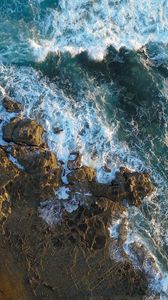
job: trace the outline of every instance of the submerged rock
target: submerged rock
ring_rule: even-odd
[[[17,102],[14,102],[10,97],[6,96],[5,96],[2,101],[3,105],[7,111],[8,112],[20,112],[22,110],[22,106],[21,103]]]
[[[26,144],[32,146],[41,146],[43,143],[43,137],[42,139],[43,132],[43,128],[33,120],[29,119],[23,119],[19,117],[12,119],[8,124],[3,127],[3,137],[5,141],[9,142],[13,142],[17,144]]]

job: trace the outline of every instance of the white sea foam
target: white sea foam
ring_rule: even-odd
[[[47,200],[43,202],[41,202],[38,212],[39,212],[39,216],[50,226],[52,226],[56,225],[60,223],[62,219],[62,212],[60,203],[53,200]]]
[[[29,117],[33,118],[40,122],[46,130],[46,135],[47,141],[50,147],[57,155],[58,159],[64,161],[65,165],[71,152],[79,150],[82,155],[82,163],[97,169],[97,177],[100,182],[110,182],[114,177],[116,170],[123,164],[133,169],[143,169],[143,164],[134,154],[130,152],[128,145],[124,144],[120,145],[116,138],[116,133],[119,127],[113,123],[109,126],[104,119],[103,115],[98,107],[95,99],[97,86],[92,87],[92,93],[89,92],[75,100],[66,96],[63,91],[58,90],[56,84],[49,82],[46,78],[41,79],[40,74],[31,68],[11,68],[8,72],[8,79],[6,85],[6,90],[12,91],[16,99],[23,104],[24,110],[24,114]],[[61,134],[54,134],[54,127],[64,128]],[[106,173],[104,166],[108,167],[111,171]]]
[[[35,40],[30,40],[30,44],[34,51],[34,54],[38,60],[44,60],[49,51],[58,52],[63,52],[67,51],[74,55],[86,50],[90,56],[96,60],[102,60],[109,45],[113,45],[117,50],[121,47],[126,47],[130,49],[137,49],[148,43],[150,41],[155,42],[168,43],[168,37],[167,33],[168,23],[168,2],[164,0],[130,0],[126,1],[120,0],[115,1],[107,0],[93,1],[87,0],[83,1],[77,0],[72,1],[64,0],[59,0],[59,10],[53,10],[49,9],[44,28],[46,38],[37,41]],[[50,29],[51,33],[47,35],[46,28]]]
[[[160,299],[165,300],[168,298],[168,260],[164,253],[159,246],[157,239],[157,234],[153,238],[151,233],[145,229],[146,225],[144,220],[144,225],[140,217],[140,211],[136,208],[129,208],[127,214],[123,214],[117,219],[113,221],[109,229],[111,237],[115,241],[110,246],[110,254],[112,258],[119,262],[123,262],[129,258],[131,261],[134,267],[140,269],[147,274],[149,281],[149,292],[155,294],[160,293]],[[120,228],[123,224],[124,221],[124,230],[125,228],[124,236],[120,237]],[[154,224],[154,216],[151,222],[151,226],[155,227],[156,225],[158,228],[158,224]],[[141,226],[141,230],[138,230],[138,226]],[[119,244],[116,243],[120,240]],[[158,251],[160,253],[158,256]]]
[[[64,200],[69,198],[69,193],[70,189],[64,186],[60,187],[57,191],[56,189],[56,194],[60,200]]]

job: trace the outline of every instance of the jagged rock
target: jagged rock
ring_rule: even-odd
[[[133,298],[144,296],[147,289],[147,280],[141,270],[135,270],[128,259],[123,262],[117,262],[112,259],[109,252],[110,237],[109,228],[113,219],[119,217],[125,209],[118,203],[126,197],[132,205],[152,191],[148,175],[143,173],[132,172],[126,169],[122,169],[116,175],[116,179],[109,185],[96,183],[96,173],[94,169],[84,166],[71,171],[68,177],[70,183],[68,188],[73,190],[68,194],[73,197],[76,192],[79,197],[87,195],[82,204],[80,198],[78,209],[71,213],[61,210],[62,223],[52,228],[38,216],[38,205],[41,200],[52,199],[55,189],[61,184],[61,169],[54,154],[41,146],[43,129],[35,121],[16,118],[3,128],[4,136],[8,140],[20,145],[13,145],[4,149],[0,148],[0,188],[0,217],[6,217],[10,210],[9,194],[12,204],[12,213],[3,226],[4,252],[8,254],[10,249],[18,267],[20,266],[27,284],[23,285],[29,293],[28,299],[72,299],[76,300],[99,299],[100,292],[104,299],[111,299],[111,290],[116,297],[125,299],[128,295]],[[15,158],[17,163],[21,165],[23,169],[19,170],[8,160],[7,153]],[[53,217],[57,216],[56,207],[52,207]],[[24,300],[24,295],[19,298]],[[124,228],[122,230],[124,238]]]
[[[38,196],[38,200],[42,199],[46,199],[49,195],[53,193],[54,189],[61,185],[61,174],[62,170],[57,161],[55,154],[47,149],[40,148],[36,147],[24,146],[16,146],[11,147],[11,153],[13,157],[17,159],[18,163],[25,169],[15,186],[17,189],[17,183],[21,191],[25,196],[27,198],[32,197],[30,198],[34,198]]]
[[[95,180],[96,176],[96,172],[93,168],[85,166],[83,166],[79,169],[75,170],[68,174],[68,179],[69,183],[79,182],[83,181],[87,181],[90,182]]]
[[[5,141],[9,142],[13,142],[17,144],[26,144],[32,146],[41,146],[43,143],[43,137],[42,139],[43,132],[43,128],[33,120],[29,119],[22,119],[18,117],[13,119],[12,119],[10,123],[9,123],[3,127],[3,137]]]
[[[3,98],[2,104],[3,102],[3,105],[8,112],[20,112],[22,110],[22,106],[21,103],[17,102],[14,102],[10,97],[6,96]]]
[[[16,158],[20,164],[24,167],[25,171],[29,173],[39,173],[39,175],[42,173],[46,174],[47,172],[51,172],[51,170],[57,169],[61,167],[58,164],[57,159],[54,153],[53,154],[50,150],[38,147],[24,146],[17,146],[17,145],[11,147],[11,152],[12,156]]]
[[[154,187],[152,183],[151,182],[149,174],[145,172],[133,172],[126,168],[120,168],[120,173],[119,171],[116,175],[116,179],[112,182],[112,185],[116,185],[120,186],[123,191],[125,190],[129,195],[129,204],[137,205],[140,204],[143,199],[144,198],[149,195],[154,191]]]
[[[53,130],[53,131],[55,134],[59,134],[64,130],[58,127],[55,127]]]
[[[93,250],[97,250],[106,247],[106,245],[109,241],[109,233],[108,228],[111,224],[112,216],[116,216],[121,214],[125,210],[120,205],[109,200],[105,198],[101,198],[96,202],[92,196],[89,204],[85,202],[83,206],[80,206],[77,210],[70,214],[68,213],[64,213],[64,220],[66,224],[66,221],[68,226],[72,233],[72,239],[76,240],[80,239],[79,243],[82,243],[84,248],[85,247]]]
[[[112,181],[111,185],[102,184],[100,183],[94,182],[90,184],[90,189],[92,193],[95,197],[105,197],[114,201],[118,201],[121,202],[125,200],[127,201],[129,205],[139,205],[143,199],[145,197],[153,192],[154,188],[150,180],[149,174],[145,173],[135,172],[133,172],[125,168],[121,168],[119,172],[117,172],[115,180]]]
[[[81,166],[81,160],[82,158],[80,154],[78,153],[74,156],[76,156],[75,159],[69,160],[68,161],[67,166],[69,170],[75,170],[80,168]]]

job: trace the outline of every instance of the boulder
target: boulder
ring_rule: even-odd
[[[22,106],[21,103],[17,102],[14,102],[10,97],[6,96],[5,96],[2,101],[4,107],[7,111],[8,112],[20,112],[22,110]]]
[[[43,128],[33,120],[29,119],[22,119],[18,117],[13,119],[8,124],[3,127],[3,137],[5,141],[9,142],[13,142],[17,144],[26,144],[32,146],[41,146],[43,143],[43,137],[42,139],[43,132]]]

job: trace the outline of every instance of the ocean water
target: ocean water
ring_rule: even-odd
[[[128,208],[128,212],[124,217],[126,223],[127,233],[122,251],[130,257],[137,268],[142,268],[149,278],[151,294],[160,293],[160,299],[168,299],[168,148],[168,0],[96,0],[76,0],[72,1],[62,0],[0,0],[0,89],[2,94],[7,93],[15,100],[22,102],[24,109],[23,114],[35,119],[45,127],[45,136],[49,146],[66,165],[70,152],[79,150],[82,154],[82,163],[97,168],[97,181],[109,183],[115,175],[115,171],[121,166],[126,166],[134,170],[148,170],[155,185],[155,191],[151,198],[146,198],[140,208]],[[56,215],[51,199],[47,211],[42,207],[40,212],[49,223],[55,224],[60,217],[58,208]],[[143,265],[138,264],[134,252],[134,244],[144,249],[146,259]],[[123,217],[112,224],[110,230],[112,239],[117,240],[117,233]],[[1,126],[13,116],[6,113],[1,106],[0,111]],[[56,126],[64,130],[58,136],[52,131]],[[66,199],[67,191],[63,190],[59,194],[63,201]],[[106,172],[107,168],[111,168],[111,172]]]

